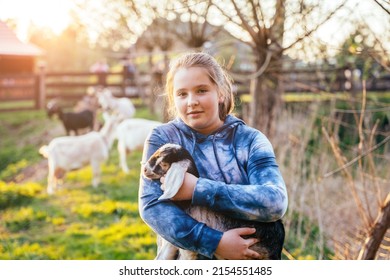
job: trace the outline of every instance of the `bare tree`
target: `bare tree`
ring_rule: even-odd
[[[220,31],[224,30],[223,26],[218,26],[210,24],[207,19],[210,17],[210,9],[212,5],[211,1],[197,1],[186,0],[177,2],[168,9],[175,16],[176,24],[170,26],[169,31],[172,33],[187,46],[192,49],[201,49],[207,41],[213,40]]]
[[[322,1],[301,0],[297,1],[283,0],[262,1],[258,0],[231,0],[227,1],[211,0],[195,0],[175,1],[157,0],[149,1],[125,0],[115,0],[108,3],[103,11],[98,12],[93,22],[102,33],[99,41],[102,45],[119,47],[121,43],[127,44],[143,33],[153,21],[160,17],[171,24],[157,26],[161,32],[146,42],[151,49],[158,45],[166,51],[173,41],[180,40],[192,49],[200,48],[206,42],[214,38],[221,30],[226,29],[234,36],[251,47],[254,59],[253,60],[256,70],[250,75],[246,75],[245,80],[251,80],[252,85],[250,118],[247,123],[258,128],[268,135],[272,136],[274,123],[278,115],[282,102],[281,95],[283,91],[283,59],[291,50],[307,46],[308,40],[321,27],[336,15],[336,13],[346,6],[347,0],[341,0],[339,6],[329,5]],[[95,2],[85,0],[91,8]],[[386,64],[386,59],[380,59],[381,64]],[[350,9],[347,13],[354,13]],[[241,77],[234,77],[237,81]]]
[[[270,1],[248,0],[242,1],[234,0],[228,2],[212,1],[213,6],[225,21],[224,25],[240,31],[231,33],[250,45],[255,56],[256,72],[249,76],[252,80],[251,105],[249,124],[258,128],[268,135],[273,135],[273,126],[281,104],[281,94],[283,90],[281,80],[282,58],[286,51],[294,47],[311,35],[345,5],[345,1],[331,11],[324,12],[320,4],[314,4],[310,1],[292,1],[280,0]],[[288,43],[286,37],[290,37]]]

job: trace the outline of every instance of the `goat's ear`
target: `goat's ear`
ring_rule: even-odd
[[[175,162],[173,163],[172,163],[168,171],[165,176],[164,184],[162,186],[163,191],[164,189],[164,194],[159,197],[159,200],[164,199],[169,199],[175,196],[178,191],[183,183],[185,174],[187,170],[188,166],[183,165],[179,162]]]

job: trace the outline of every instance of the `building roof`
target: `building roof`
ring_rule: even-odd
[[[0,21],[0,56],[36,56],[43,55],[44,51],[38,47],[32,44],[28,43],[24,43],[20,41],[14,33],[4,22]]]

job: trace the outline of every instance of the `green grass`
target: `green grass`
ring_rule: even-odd
[[[303,92],[298,93],[284,93],[282,96],[283,101],[287,103],[296,102],[304,102],[325,101],[329,101],[332,99],[346,101],[350,100],[350,95],[347,93],[321,93]],[[369,92],[367,95],[367,99],[372,101],[379,102],[385,102],[390,103],[390,92]],[[250,94],[244,94],[240,96],[241,102],[248,103],[246,102],[251,102],[251,98]],[[360,93],[355,96],[358,100],[361,100],[361,95]]]
[[[19,112],[6,112],[0,113],[0,179],[2,179],[2,171],[12,164],[16,164],[22,160],[26,160],[30,164],[37,162],[40,158],[38,153],[38,149],[42,143],[47,138],[48,132],[55,127],[59,123],[47,118],[45,112],[41,111],[21,111]]]
[[[156,240],[155,235],[139,216],[138,205],[139,164],[142,154],[141,150],[133,152],[128,158],[130,173],[126,174],[119,169],[118,155],[114,146],[107,162],[102,165],[102,181],[98,189],[91,186],[91,171],[89,167],[68,173],[64,181],[64,186],[51,196],[46,194],[46,177],[34,182],[15,183],[3,181],[20,174],[24,168],[42,160],[36,149],[47,141],[47,130],[59,125],[56,120],[48,120],[44,112],[12,112],[0,114],[0,125],[4,138],[1,138],[0,149],[1,153],[0,188],[0,259],[57,259],[106,259],[153,259],[156,252]],[[138,117],[145,115],[145,109],[140,108]]]
[[[8,102],[2,101],[0,103],[0,110],[2,109],[6,109],[23,108],[34,108],[35,106],[35,104],[33,100],[23,100],[21,101],[6,101]]]

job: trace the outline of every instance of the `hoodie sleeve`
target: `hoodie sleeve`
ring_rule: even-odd
[[[155,232],[171,243],[178,247],[196,252],[209,258],[212,258],[215,251],[222,236],[222,232],[209,228],[205,224],[198,222],[192,218],[178,206],[169,200],[158,200],[162,193],[160,187],[161,185],[159,181],[146,179],[141,173],[139,195],[139,209],[141,217]],[[147,160],[160,146],[170,141],[155,131],[147,140],[144,147],[143,162]]]
[[[204,178],[199,178],[195,188],[192,203],[195,205],[209,207],[215,211],[221,212],[234,218],[248,220],[252,220],[264,222],[276,221],[284,215],[287,209],[288,198],[285,183],[279,170],[271,144],[265,136],[257,131],[249,137],[243,138],[243,134],[239,135],[244,143],[237,150],[245,149],[242,166],[244,167],[249,183],[247,184],[228,184]],[[244,149],[245,143],[247,147]]]

